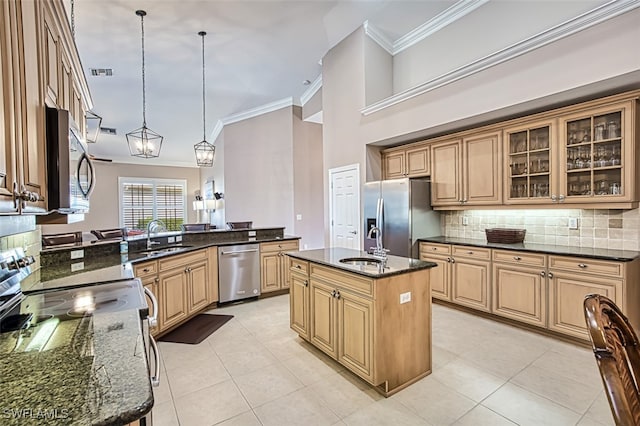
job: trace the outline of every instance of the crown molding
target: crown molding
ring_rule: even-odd
[[[224,125],[220,119],[218,119],[214,128],[211,133],[211,143],[214,144],[217,140],[223,129]]]
[[[141,166],[152,166],[169,167],[173,167],[194,168],[198,169],[201,168],[194,163],[196,162],[180,162],[162,158],[163,157],[153,160],[146,159],[147,162],[142,162],[131,157],[110,157],[112,162],[103,164],[119,164]]]
[[[251,109],[235,114],[224,117],[221,119],[222,125],[226,125],[234,123],[241,121],[271,112],[287,107],[295,105],[292,97],[288,97],[283,99],[276,101]]]
[[[452,6],[393,42],[385,34],[367,21],[363,22],[364,33],[377,43],[391,55],[395,55],[421,41],[432,34],[447,26],[471,12],[489,1],[490,0],[460,0]]]
[[[405,35],[393,42],[392,52],[393,56],[421,41],[427,37],[463,17],[489,1],[490,0],[461,0],[423,24],[417,27]]]
[[[640,7],[640,0],[613,0],[591,10],[521,41],[434,78],[428,81],[387,98],[361,109],[362,115],[369,115],[410,99],[472,75],[569,36],[632,10]]]
[[[315,94],[322,86],[322,74],[320,74],[309,87],[300,97],[301,106],[304,106]]]

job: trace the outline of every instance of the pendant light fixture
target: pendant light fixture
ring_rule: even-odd
[[[86,143],[96,143],[99,134],[102,121],[102,117],[90,110],[85,111],[86,139]],[[71,20],[71,25],[72,37],[75,42],[75,4],[74,0],[71,0],[70,8]]]
[[[146,122],[145,66],[144,45],[144,17],[147,13],[143,10],[138,10],[134,13],[141,18],[142,62],[142,104],[143,120],[142,127],[126,134],[127,141],[131,155],[136,157],[149,158],[158,157],[162,146],[163,137],[147,127]]]
[[[215,146],[206,141],[206,120],[205,97],[205,62],[204,41],[205,31],[201,31],[197,34],[202,37],[202,102],[203,124],[203,140],[200,142],[194,145],[197,165],[201,167],[211,167],[213,166],[215,151]]]

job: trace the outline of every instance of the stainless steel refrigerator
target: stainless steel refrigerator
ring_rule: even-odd
[[[432,210],[430,203],[430,181],[426,179],[415,179],[404,178],[398,179],[364,183],[364,250],[369,251],[376,246],[375,231],[372,238],[368,238],[368,232],[373,226],[377,226],[382,232],[383,248],[390,250],[389,254],[400,256],[419,258],[419,248],[416,239],[442,235],[440,217],[439,212]]]

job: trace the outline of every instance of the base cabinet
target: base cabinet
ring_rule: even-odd
[[[295,258],[291,258],[290,265],[292,286],[290,290],[291,312],[290,327],[312,344],[388,396],[431,372],[431,302],[428,269],[380,279],[373,279]],[[400,294],[411,292],[411,302],[399,304]],[[408,324],[420,324],[420,327],[404,327]],[[308,317],[308,327],[304,327]]]
[[[264,243],[260,244],[261,281],[261,293],[266,293],[283,289],[289,288],[290,284],[288,271],[289,265],[284,253],[287,251],[296,251],[299,247],[299,243],[296,239],[295,241],[283,241]]]
[[[420,243],[420,249],[419,251],[421,260],[427,260],[438,264],[435,268],[430,269],[430,275],[431,291],[432,297],[442,300],[450,301],[451,299],[451,246],[444,244],[440,244]]]
[[[159,309],[159,331],[163,331],[181,322],[188,317],[188,312],[187,277],[185,271],[181,268],[176,268],[159,273],[159,294],[161,302]]]
[[[451,275],[452,283],[452,301],[467,306],[484,311],[490,311],[489,278],[490,280],[490,263],[485,261],[477,261],[460,258],[454,258]]]
[[[546,299],[546,272],[540,268],[526,267],[520,267],[507,264],[494,264],[492,288],[493,295],[492,308],[494,314],[541,327],[546,327],[546,312],[547,308]]]

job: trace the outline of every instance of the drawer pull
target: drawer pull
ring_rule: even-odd
[[[295,266],[297,269],[301,269],[301,265],[297,265]]]
[[[513,259],[517,261],[520,261],[521,259],[521,257],[519,256],[514,256]]]
[[[151,270],[148,268],[143,268],[143,272],[148,272]]]
[[[475,252],[472,251],[468,251],[467,254],[471,255]]]
[[[432,247],[432,250],[435,251],[437,250],[437,247]]]
[[[579,266],[577,267],[584,268],[582,269],[587,268],[587,265],[583,263],[581,263],[577,265]]]

